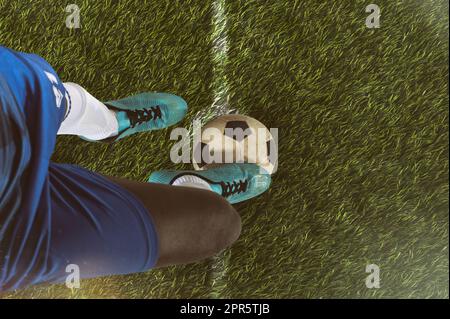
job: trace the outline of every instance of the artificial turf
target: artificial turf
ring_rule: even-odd
[[[227,81],[230,107],[258,119],[270,127],[279,129],[279,167],[270,190],[258,198],[236,206],[244,219],[241,238],[220,256],[197,264],[173,267],[125,276],[116,276],[82,281],[82,288],[71,291],[62,285],[40,286],[1,295],[5,298],[117,298],[212,297],[327,298],[448,297],[449,278],[448,261],[448,1],[406,1],[380,0],[376,2],[381,9],[381,28],[366,29],[366,1],[354,0],[332,1],[287,1],[225,0],[229,53],[221,77]],[[130,0],[126,1],[72,1],[81,7],[81,30],[68,30],[65,25],[67,1],[44,1],[0,0],[0,43],[13,49],[37,53],[49,61],[59,73],[62,80],[77,82],[101,100],[123,97],[136,92],[151,90],[173,92],[188,100],[190,111],[181,125],[188,127],[196,114],[210,108],[214,101],[215,69],[213,59],[213,1]],[[53,158],[57,162],[75,163],[104,174],[145,180],[151,171],[166,168],[191,168],[170,163],[169,151],[174,142],[169,140],[169,129],[132,137],[111,146],[87,143],[75,137],[60,137]],[[367,263],[380,266],[381,284],[380,289],[368,289],[365,285]]]

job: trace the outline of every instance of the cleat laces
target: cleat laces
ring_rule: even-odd
[[[222,182],[220,183],[222,187],[222,194],[224,197],[228,197],[235,194],[241,193],[246,191],[248,186],[248,181],[246,180],[238,180],[240,181],[226,182]]]
[[[130,127],[133,128],[137,125],[147,122],[151,120],[161,119],[162,117],[160,106],[157,106],[153,107],[149,108],[151,109],[146,108],[138,110],[128,110],[126,111],[130,121]]]

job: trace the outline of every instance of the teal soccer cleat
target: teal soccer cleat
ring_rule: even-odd
[[[165,170],[155,172],[151,174],[148,180],[149,182],[162,184],[186,186],[190,184],[194,184],[210,190],[224,197],[232,204],[244,201],[257,196],[264,192],[269,188],[271,181],[271,176],[263,169],[255,164],[226,164],[220,165],[201,171],[187,171]]]
[[[147,92],[113,101],[104,102],[105,105],[112,110],[116,111],[116,115],[119,125],[119,134],[110,139],[114,141],[136,133],[166,128],[182,120],[187,111],[187,104],[182,98],[172,94],[167,93]]]

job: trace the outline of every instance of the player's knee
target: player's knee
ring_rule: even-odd
[[[210,213],[212,228],[210,234],[211,238],[210,243],[210,249],[212,254],[216,254],[232,245],[239,237],[241,232],[241,220],[240,216],[234,208],[226,200],[221,197],[217,197],[214,202],[214,206]]]

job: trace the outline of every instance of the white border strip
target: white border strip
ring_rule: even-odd
[[[227,19],[225,7],[226,0],[213,0],[213,31],[212,35],[213,49],[213,83],[214,101],[209,110],[203,114],[199,114],[200,119],[206,121],[216,116],[222,115],[229,112],[229,85],[225,71],[228,60],[228,52]],[[230,251],[224,251],[213,258],[211,273],[211,292],[210,294],[212,298],[221,298],[222,288],[226,285],[223,281],[228,269],[230,256]]]
[[[213,0],[212,7],[213,11],[212,24],[213,27],[211,39],[213,45],[212,52],[213,75],[212,86],[214,100],[211,106],[200,111],[195,115],[194,119],[201,121],[202,125],[213,118],[230,113],[229,102],[229,84],[225,70],[228,62],[228,52],[227,19],[225,11],[225,0]]]

